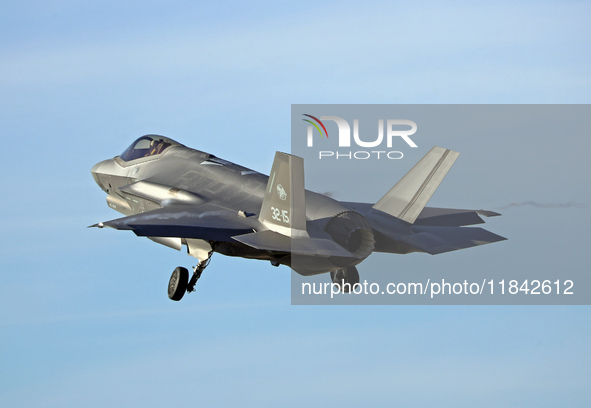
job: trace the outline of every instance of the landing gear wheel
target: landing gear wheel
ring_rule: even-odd
[[[187,288],[189,278],[189,274],[187,269],[183,267],[177,267],[173,272],[170,278],[168,288],[168,297],[172,300],[177,301],[181,300]]]
[[[333,283],[339,286],[340,290],[344,293],[350,293],[350,291],[354,289],[355,285],[359,284],[360,281],[359,274],[355,266],[351,266],[346,268],[335,271],[330,271],[330,276]]]

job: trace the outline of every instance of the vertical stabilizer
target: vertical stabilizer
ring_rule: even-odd
[[[276,151],[275,157],[264,197],[259,220],[271,230],[287,236],[308,236],[306,229],[305,206],[304,171],[303,158]]]
[[[459,155],[459,153],[451,150],[435,146],[385,195],[372,207],[412,224],[417,218]]]

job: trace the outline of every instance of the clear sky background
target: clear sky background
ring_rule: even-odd
[[[589,407],[591,400],[587,385],[591,382],[590,307],[290,306],[290,271],[261,262],[215,256],[193,294],[177,304],[166,297],[166,283],[174,266],[195,264],[190,257],[123,231],[86,229],[87,225],[117,217],[88,172],[95,162],[120,154],[137,136],[155,132],[267,174],[276,150],[290,150],[290,108],[292,103],[587,103],[591,102],[589,2],[446,2],[446,6],[417,2],[226,2],[216,5],[196,2],[26,1],[0,4],[0,116],[2,189],[0,235],[0,405],[9,407],[124,406],[376,406]],[[580,230],[589,225],[587,184],[568,182],[573,174],[583,181],[589,175],[587,135],[562,135],[563,141],[543,142],[534,155],[524,154],[524,163],[539,163],[542,157],[554,158],[545,165],[553,183],[524,164],[523,182],[530,190],[518,198],[498,182],[493,190],[481,185],[488,202],[474,203],[471,193],[455,200],[462,186],[450,178],[441,198],[447,206],[501,206],[525,200],[581,204],[563,208],[514,207],[487,225],[492,231],[518,239],[457,253],[501,257],[502,249],[534,241],[546,244],[522,257],[511,249],[515,267],[534,264],[541,268],[589,268]],[[488,181],[515,179],[501,166],[487,171]],[[478,157],[465,154],[465,171],[477,169]],[[544,233],[548,222],[562,226],[561,235]],[[573,244],[569,227],[576,228],[581,238]],[[456,257],[460,268],[476,256]],[[430,257],[421,265],[436,265],[438,257]],[[403,256],[392,256],[392,263],[410,261]]]

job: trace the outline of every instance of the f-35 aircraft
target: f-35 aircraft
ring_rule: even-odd
[[[360,281],[356,266],[373,252],[404,254],[414,252],[437,254],[506,239],[481,228],[464,226],[484,223],[480,216],[496,216],[500,214],[491,211],[431,208],[425,206],[460,153],[435,146],[393,187],[376,203],[342,202],[324,195],[305,190],[303,158],[277,151],[269,177],[199,150],[189,148],[171,139],[157,135],[146,135],[137,139],[119,156],[96,164],[91,170],[94,180],[107,194],[107,204],[125,217],[92,225],[130,231],[177,250],[185,246],[189,254],[199,260],[190,279],[187,268],[177,267],[170,278],[167,295],[173,300],[180,300],[186,292],[191,292],[214,252],[225,255],[270,261],[273,266],[286,265],[305,276],[329,272],[333,282],[339,284],[345,290]]]

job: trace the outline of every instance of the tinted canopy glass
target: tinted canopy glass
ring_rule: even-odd
[[[140,158],[158,155],[171,146],[178,146],[180,144],[171,139],[156,135],[146,135],[135,140],[120,156],[120,158],[125,161],[131,161]]]

